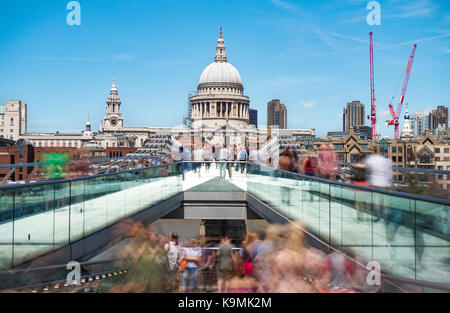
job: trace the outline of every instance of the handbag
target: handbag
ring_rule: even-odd
[[[248,259],[246,259],[243,265],[243,274],[246,275],[253,275],[253,264],[249,257]]]
[[[187,261],[188,260],[183,260],[180,265],[180,267],[183,271],[184,270],[186,269]]]
[[[249,255],[246,259],[243,264],[243,274],[246,275],[253,275],[253,269],[252,256],[252,252],[248,251]]]

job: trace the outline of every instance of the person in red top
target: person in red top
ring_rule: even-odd
[[[327,179],[335,179],[335,169],[337,166],[336,158],[336,154],[334,151],[333,145],[329,144],[323,144],[320,148],[320,152],[318,156],[318,173],[320,177]]]
[[[342,251],[336,251],[327,256],[324,266],[324,270],[328,272],[330,276],[329,288],[329,292],[352,292],[352,289],[355,284],[352,277],[355,271],[356,267],[354,263],[349,258],[344,255]]]
[[[315,171],[313,165],[313,158],[310,156],[309,155],[305,161],[304,166],[304,173],[309,176],[315,176]]]

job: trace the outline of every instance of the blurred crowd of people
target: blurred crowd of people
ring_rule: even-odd
[[[177,172],[183,172],[183,178],[186,171],[193,170],[200,175],[201,162],[205,162],[204,166],[208,172],[212,162],[217,162],[216,167],[220,169],[220,180],[228,179],[233,180],[233,170],[242,173],[247,173],[250,164],[292,172],[332,180],[336,180],[361,186],[372,187],[390,190],[394,190],[394,173],[391,161],[380,153],[376,146],[372,147],[370,153],[357,163],[349,164],[343,164],[334,150],[334,146],[330,143],[325,143],[321,145],[317,153],[310,152],[300,153],[293,149],[289,148],[282,150],[267,151],[258,149],[254,143],[248,146],[201,143],[196,145],[191,149],[190,145],[182,146],[167,155],[133,160],[114,160],[104,163],[98,163],[91,160],[70,160],[67,154],[61,153],[48,154],[44,156],[43,176],[48,179],[72,178],[95,175],[125,169],[148,167],[175,162],[186,161],[177,165]],[[406,181],[395,188],[401,191],[443,198],[450,198],[448,191],[443,189],[437,181],[436,174],[402,173]],[[164,172],[160,174],[167,177],[167,167]],[[259,170],[254,165],[251,169]]]
[[[247,233],[241,242],[240,247],[236,247],[229,236],[223,236],[218,243],[216,238],[190,238],[186,245],[182,244],[177,233],[172,233],[168,239],[152,230],[148,229],[139,223],[132,225],[129,235],[135,239],[127,248],[125,252],[128,260],[128,274],[121,283],[112,288],[110,292],[194,292],[244,293],[255,292],[289,293],[308,292],[322,293],[345,292],[375,292],[379,286],[371,287],[366,284],[367,271],[363,260],[354,256],[351,258],[338,251],[327,253],[307,245],[304,235],[304,225],[298,222],[282,225],[271,225],[266,229]]]
[[[220,180],[226,179],[228,173],[228,179],[233,179],[233,168],[238,172],[245,173],[248,169],[248,163],[253,163],[260,166],[265,166],[276,169],[299,173],[311,176],[315,176],[327,179],[338,179],[340,174],[337,157],[332,144],[323,144],[318,154],[308,153],[300,156],[294,149],[287,148],[281,151],[277,149],[271,152],[258,149],[254,144],[249,146],[239,145],[231,145],[202,143],[193,148],[191,153],[188,146],[182,146],[176,151],[172,151],[170,159],[176,162],[184,161],[186,162],[193,161],[195,162],[181,164],[179,166],[180,170],[184,169],[184,172],[191,169],[197,170],[200,164],[196,162],[218,162],[217,166],[220,167]],[[206,163],[207,171],[211,165]]]

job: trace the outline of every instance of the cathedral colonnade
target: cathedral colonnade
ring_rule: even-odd
[[[210,118],[228,118],[249,119],[249,104],[243,102],[221,101],[199,101],[192,103],[192,117],[197,119]]]

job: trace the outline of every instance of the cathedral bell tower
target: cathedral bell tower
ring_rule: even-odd
[[[106,115],[104,119],[104,123],[103,130],[106,131],[114,131],[123,128],[123,117],[120,110],[121,106],[121,101],[116,87],[115,80],[113,80],[112,88],[111,88],[109,96],[106,102],[107,106]]]

